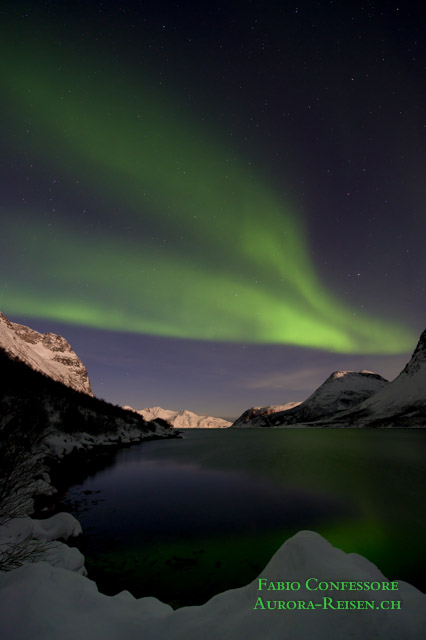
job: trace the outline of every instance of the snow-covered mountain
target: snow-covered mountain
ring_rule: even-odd
[[[10,355],[19,359],[34,369],[40,371],[54,380],[58,381],[76,390],[93,396],[88,374],[86,368],[65,338],[53,333],[42,334],[26,326],[11,322],[0,311],[0,346]]]
[[[412,357],[401,373],[394,380],[371,396],[363,401],[352,410],[332,419],[332,423],[342,422],[347,426],[388,427],[426,427],[426,329],[421,335]]]
[[[255,424],[247,423],[243,426],[257,426],[265,427],[286,425],[309,422],[330,416],[336,413],[353,407],[374,394],[389,384],[387,380],[377,374],[364,370],[359,372],[351,371],[336,371],[302,403],[292,408],[256,418]]]
[[[172,427],[179,428],[223,428],[230,427],[232,423],[223,419],[210,416],[200,416],[188,410],[184,410],[176,411],[163,409],[157,406],[155,407],[142,409],[137,411],[128,406],[124,407],[124,409],[135,411],[141,415],[145,420],[150,421],[155,420],[159,418],[168,422]]]
[[[232,427],[251,427],[264,426],[263,422],[266,417],[279,412],[283,412],[293,408],[301,404],[301,402],[290,402],[280,405],[270,405],[262,407],[252,407],[244,412],[240,417],[236,419],[232,425]]]

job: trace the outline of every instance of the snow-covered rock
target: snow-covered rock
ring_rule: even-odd
[[[351,371],[337,371],[331,374],[323,384],[318,388],[303,402],[296,406],[285,411],[279,411],[263,417],[256,418],[255,426],[269,427],[309,422],[333,415],[338,412],[351,408],[372,395],[389,384],[387,380],[377,374],[364,370],[359,372]],[[245,426],[252,426],[248,422]]]
[[[127,591],[112,597],[100,594],[95,583],[84,577],[63,569],[55,568],[44,562],[28,565],[7,573],[0,574],[0,625],[3,636],[9,640],[88,640],[194,640],[222,638],[226,640],[305,640],[310,637],[319,640],[365,640],[421,640],[426,626],[426,596],[412,586],[402,581],[390,583],[372,563],[357,554],[347,554],[333,547],[317,533],[303,530],[285,542],[258,578],[246,586],[219,594],[203,605],[181,608],[176,611],[152,597],[136,599]],[[272,590],[265,588],[283,582],[301,586],[296,590]],[[349,590],[348,582],[361,583],[363,589]],[[378,583],[381,589],[368,591],[364,585]],[[330,586],[332,582],[340,586],[337,590]]]
[[[275,413],[289,410],[301,404],[301,402],[290,402],[280,405],[270,405],[263,407],[252,407],[248,409],[238,418],[234,422],[231,426],[234,427],[252,427],[263,426],[263,418]]]
[[[159,418],[168,422],[172,427],[179,428],[225,428],[231,426],[232,423],[224,419],[215,417],[198,415],[188,410],[182,410],[178,411],[168,410],[157,406],[155,407],[142,409],[137,411],[146,421],[154,421]],[[135,410],[128,406],[125,406],[124,409]]]
[[[11,322],[0,311],[0,346],[9,354],[19,359],[36,370],[40,371],[50,377],[78,391],[93,395],[87,371],[84,365],[65,338],[61,336],[51,333],[42,334],[26,326]]]

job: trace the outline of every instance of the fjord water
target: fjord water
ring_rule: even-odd
[[[119,450],[108,467],[94,473],[67,491],[65,503],[83,525],[84,535],[79,545],[85,555],[90,577],[96,580],[101,591],[110,594],[126,589],[136,596],[155,596],[175,606],[198,604],[219,592],[246,584],[259,574],[273,554],[286,539],[301,529],[315,530],[344,551],[361,553],[378,566],[387,578],[405,580],[426,591],[426,551],[424,543],[426,532],[426,430],[288,429],[183,429],[184,438],[149,442]]]

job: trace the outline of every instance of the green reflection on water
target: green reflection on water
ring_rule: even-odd
[[[346,515],[328,515],[326,520],[316,521],[311,528],[321,534],[336,547],[361,554],[377,565],[387,578],[405,580],[426,591],[426,552],[424,545],[426,530],[426,516],[424,505],[426,486],[425,462],[426,430],[254,430],[222,431],[192,432],[185,441],[153,444],[119,454],[118,461],[140,455],[142,459],[166,462],[195,463],[202,469],[240,470],[262,479],[266,478],[287,488],[310,491],[314,495],[342,501],[353,507]],[[176,607],[203,602],[218,592],[247,584],[260,573],[283,542],[297,532],[299,528],[281,527],[271,531],[241,531],[226,535],[191,537],[187,539],[173,537],[173,530],[156,540],[145,540],[139,544],[133,540],[125,549],[109,544],[103,549],[89,542],[85,553],[90,574],[108,594],[128,588],[135,596],[154,595]],[[174,486],[171,500],[179,499],[179,488]]]

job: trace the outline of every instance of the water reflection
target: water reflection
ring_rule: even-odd
[[[242,584],[255,577],[284,540],[300,529],[314,529],[341,548],[361,553],[377,564],[391,578],[407,579],[422,589],[426,564],[423,541],[426,530],[423,496],[426,488],[425,459],[426,433],[422,431],[310,430],[187,430],[183,440],[153,441],[119,451],[110,467],[98,471],[70,490],[66,497],[87,533],[83,543],[91,574],[109,594],[126,587],[136,595],[155,595],[177,605],[201,602],[220,590]],[[411,541],[407,546],[407,530]]]

